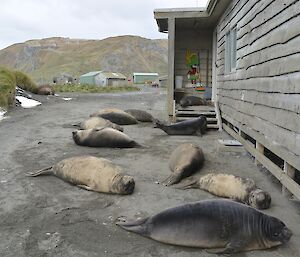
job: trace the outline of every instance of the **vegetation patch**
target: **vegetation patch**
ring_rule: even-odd
[[[37,93],[38,87],[31,79],[30,77],[23,73],[19,71],[15,71],[14,74],[15,72],[16,81],[16,85],[24,90],[34,93]]]
[[[122,92],[139,91],[140,89],[136,87],[132,86],[122,86],[116,87],[108,86],[102,87],[94,85],[80,84],[67,84],[63,85],[54,85],[53,87],[56,93],[57,92],[74,92],[93,93],[105,93],[118,92]]]
[[[11,105],[14,103],[15,95],[16,80],[14,72],[7,69],[3,67],[0,67],[0,107],[2,107],[6,109]]]

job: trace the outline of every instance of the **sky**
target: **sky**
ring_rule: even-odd
[[[208,0],[1,0],[0,17],[0,50],[13,44],[24,42],[31,39],[38,39],[52,37],[66,37],[80,39],[103,39],[109,37],[123,35],[136,35],[152,39],[167,38],[166,34],[158,32],[158,28],[153,15],[153,10],[160,8],[195,7],[205,7]]]

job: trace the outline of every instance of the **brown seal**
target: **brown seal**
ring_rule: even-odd
[[[130,194],[133,192],[135,184],[134,179],[130,176],[122,175],[121,168],[110,161],[106,159],[102,158],[98,158],[91,156],[80,156],[78,157],[73,157],[65,159],[52,166],[35,172],[30,172],[26,174],[29,176],[33,176],[33,177],[45,174],[51,174],[60,178],[72,184],[74,184],[80,187],[88,190],[106,193],[125,194]]]
[[[73,134],[73,139],[74,141],[77,145],[95,147],[105,147],[126,148],[141,147],[141,145],[139,144],[124,133],[115,129],[106,127],[107,128],[99,128],[83,130],[79,130],[72,132]]]
[[[134,221],[119,220],[116,224],[127,230],[155,240],[163,243],[181,246],[205,248],[208,252],[221,254],[232,253],[262,249],[266,249],[284,244],[290,240],[292,233],[281,220],[263,213],[249,206],[233,201],[225,199],[215,199],[213,200],[205,200],[193,203],[186,204],[165,210],[152,216]]]
[[[37,90],[37,94],[42,95],[54,95],[55,93],[55,92],[52,86],[48,85],[41,85],[43,86],[39,86]]]
[[[170,169],[173,173],[168,178],[163,181],[163,184],[167,186],[177,183],[182,179],[191,175],[197,171],[202,166],[204,161],[204,157],[203,152],[201,148],[192,144],[186,143],[188,144],[183,144],[177,147],[171,154],[169,161],[169,165]]]
[[[94,113],[89,116],[91,117],[95,117],[93,116],[101,117],[119,125],[128,125],[137,124],[138,122],[135,117],[134,117],[128,113],[127,113],[122,110],[115,108],[108,108],[101,110]]]
[[[229,174],[218,174],[210,173],[200,177],[198,180],[196,180],[177,188],[183,189],[194,188],[198,188],[207,191],[212,194],[222,197],[229,198],[245,203],[255,208],[260,209],[266,209],[270,207],[271,201],[271,197],[268,192],[258,189],[253,179],[249,178],[244,178],[236,176]]]

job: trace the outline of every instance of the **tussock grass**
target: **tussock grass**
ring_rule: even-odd
[[[63,85],[54,85],[53,87],[56,93],[57,92],[73,92],[92,93],[107,93],[118,92],[122,92],[139,91],[140,89],[136,87],[132,86],[124,86],[114,87],[110,86],[102,87],[94,85],[80,84],[67,84]]]
[[[19,71],[15,71],[14,74],[15,72],[16,81],[16,85],[24,90],[34,93],[37,93],[38,87],[32,80],[29,76]]]
[[[11,105],[14,103],[15,95],[16,80],[14,72],[7,69],[3,67],[0,67],[0,107],[2,107],[6,109]]]

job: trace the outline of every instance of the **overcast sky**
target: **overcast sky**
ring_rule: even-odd
[[[165,34],[159,32],[155,21],[153,17],[153,10],[157,8],[186,7],[202,7],[206,6],[207,0],[1,0],[0,15],[0,49],[4,48],[10,45],[32,39],[38,39],[57,36],[64,37],[87,39],[102,39],[108,37],[122,35],[137,35],[148,38],[166,38]]]

